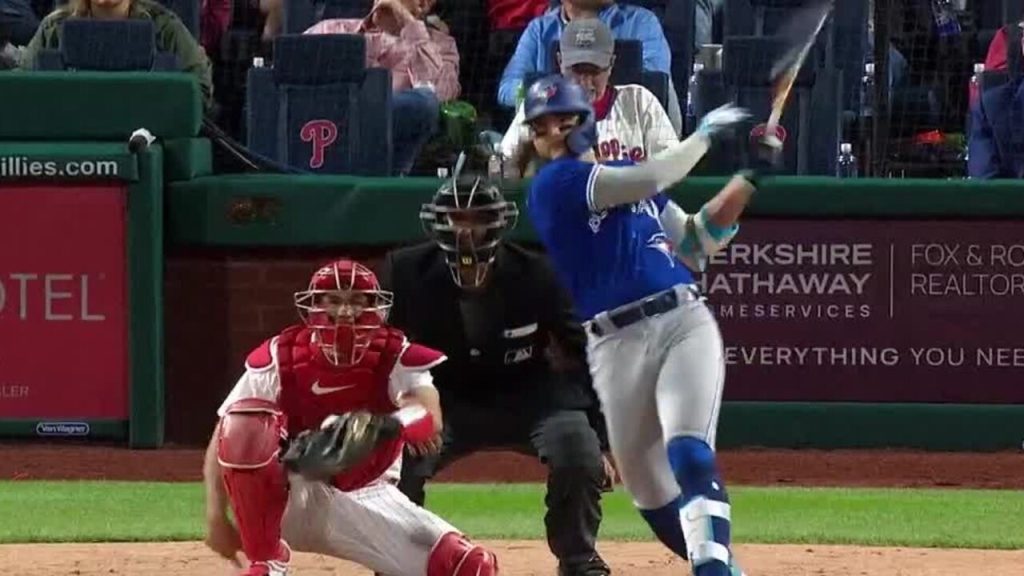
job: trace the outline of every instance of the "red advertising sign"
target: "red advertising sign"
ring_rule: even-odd
[[[118,185],[48,185],[12,186],[0,185],[0,419],[36,419],[55,422],[95,419],[128,419],[127,339],[127,304],[125,280],[125,187]]]
[[[719,320],[725,342],[727,367],[726,400],[1002,403],[1024,403],[1024,224],[1008,221],[853,221],[764,220],[746,222],[731,247],[713,259],[702,281],[708,301]]]

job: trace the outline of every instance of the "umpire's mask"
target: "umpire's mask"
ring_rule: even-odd
[[[518,217],[518,209],[514,203],[506,201],[496,185],[484,177],[472,175],[458,175],[439,187],[431,203],[422,205],[420,217],[424,230],[442,249],[456,285],[465,288],[479,287],[484,283],[505,231],[515,228]]]

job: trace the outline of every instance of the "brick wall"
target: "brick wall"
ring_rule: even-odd
[[[172,250],[168,257],[165,273],[166,400],[167,414],[166,438],[168,443],[198,445],[207,442],[215,419],[215,411],[241,373],[245,357],[251,349],[283,328],[300,321],[293,303],[293,293],[304,288],[313,272],[324,262],[344,255],[353,256],[376,270],[384,251],[378,250],[343,253],[337,250],[274,250],[244,251],[232,249],[215,251]]]

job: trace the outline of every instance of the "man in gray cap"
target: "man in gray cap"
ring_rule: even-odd
[[[654,94],[640,84],[611,85],[609,81],[615,59],[614,52],[615,40],[611,29],[597,18],[571,20],[566,26],[560,39],[558,59],[562,74],[573,79],[589,92],[597,122],[599,161],[606,161],[627,159],[638,162],[678,141],[678,137],[665,110]],[[516,161],[520,156],[520,150],[529,140],[529,130],[523,123],[523,113],[521,105],[502,142],[503,155]]]

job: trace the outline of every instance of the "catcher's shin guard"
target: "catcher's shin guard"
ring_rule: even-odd
[[[278,456],[284,431],[284,418],[274,403],[257,399],[244,399],[231,404],[221,422],[218,443],[218,459],[223,469],[223,476],[241,538],[244,551],[251,562],[258,563],[277,561],[287,557],[287,549],[281,543],[281,524],[288,497],[287,477]]]
[[[448,532],[440,538],[433,548],[428,559],[427,576],[494,576],[498,574],[498,566],[497,559],[494,553],[482,547],[471,542],[462,535],[455,532]]]

